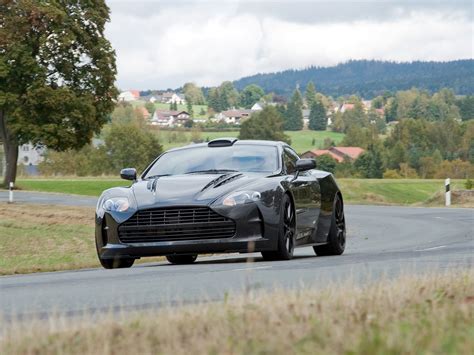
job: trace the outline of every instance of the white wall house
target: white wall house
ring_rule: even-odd
[[[138,90],[128,90],[130,91],[125,91],[120,93],[118,97],[118,101],[121,102],[127,102],[134,101],[138,99],[139,99],[140,95]]]
[[[159,110],[155,110],[154,114],[150,121],[150,125],[155,125],[163,127],[178,127],[182,126],[191,119],[189,114],[185,111],[175,111]]]

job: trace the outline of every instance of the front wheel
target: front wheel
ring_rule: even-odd
[[[294,251],[295,242],[296,222],[294,209],[290,198],[287,194],[283,195],[282,207],[280,215],[280,227],[278,239],[278,249],[275,251],[262,252],[262,257],[266,260],[288,260],[292,259]]]
[[[343,202],[340,196],[336,195],[334,202],[333,210],[330,229],[328,236],[328,243],[324,245],[318,246],[314,246],[313,248],[315,252],[318,256],[337,255],[342,255],[345,249],[346,239],[346,230],[344,210]]]
[[[169,262],[173,264],[191,264],[197,259],[197,255],[168,255],[166,257]]]

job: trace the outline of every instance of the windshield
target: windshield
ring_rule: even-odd
[[[218,173],[231,171],[271,173],[278,169],[278,153],[277,148],[273,146],[255,145],[236,145],[227,147],[214,147],[212,148],[205,146],[188,149],[173,151],[166,153],[158,159],[147,173],[144,178],[148,178],[156,176],[185,174],[196,173]]]

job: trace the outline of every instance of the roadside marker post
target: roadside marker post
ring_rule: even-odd
[[[450,206],[451,204],[451,199],[450,182],[450,178],[446,178],[448,179],[445,179],[445,204],[446,206]]]
[[[9,201],[7,202],[12,203],[13,203],[13,190],[14,184],[15,183],[11,182],[9,184]]]

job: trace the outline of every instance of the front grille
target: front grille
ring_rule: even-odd
[[[164,208],[143,210],[137,212],[129,219],[119,226],[119,238],[122,243],[138,243],[187,240],[221,238],[229,238],[235,235],[235,222],[232,220],[218,214],[207,207],[189,207],[185,208]]]

